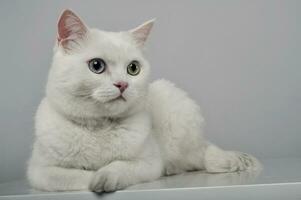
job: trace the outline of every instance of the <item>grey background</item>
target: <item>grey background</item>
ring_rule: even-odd
[[[300,37],[301,33],[300,18],[301,1],[264,0],[246,1],[197,1],[193,0],[179,1],[172,0],[164,1],[137,0],[121,1],[112,0],[108,1],[95,0],[79,1],[25,1],[1,0],[0,5],[0,115],[0,182],[21,178],[25,175],[26,161],[29,157],[33,136],[33,119],[35,111],[43,95],[48,71],[52,55],[52,49],[56,36],[56,26],[57,18],[64,8],[70,8],[77,12],[90,26],[113,31],[130,29],[148,19],[156,17],[157,21],[148,44],[148,57],[152,65],[153,79],[160,78],[170,79],[186,91],[201,104],[207,122],[206,137],[224,148],[249,152],[263,159],[267,157],[289,157],[301,155],[301,148],[299,144],[301,140],[301,80]]]

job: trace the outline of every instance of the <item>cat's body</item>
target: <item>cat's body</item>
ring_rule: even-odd
[[[42,100],[36,115],[36,137],[32,156],[29,162],[28,177],[31,183],[35,188],[51,191],[80,190],[89,189],[95,191],[112,191],[141,182],[154,180],[163,175],[169,175],[194,170],[206,170],[210,172],[229,172],[241,170],[258,168],[259,164],[252,156],[238,152],[224,151],[211,144],[207,143],[202,137],[202,130],[204,123],[197,104],[182,91],[164,79],[148,84],[149,65],[143,56],[142,49],[144,43],[152,25],[151,21],[131,31],[114,33],[101,31],[87,28],[77,16],[67,10],[62,15],[59,22],[59,33],[52,66],[49,75],[46,93],[46,97]]]

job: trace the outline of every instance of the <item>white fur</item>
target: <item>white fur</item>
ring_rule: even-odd
[[[36,116],[36,136],[32,156],[29,162],[28,173],[28,178],[33,187],[46,191],[89,190],[100,192],[121,189],[127,186],[156,179],[163,175],[169,175],[188,171],[205,169],[209,172],[229,172],[250,169],[256,169],[259,165],[258,161],[253,157],[243,153],[224,151],[206,142],[202,136],[204,120],[200,113],[199,106],[182,90],[165,80],[159,80],[149,84],[148,80],[150,67],[147,61],[144,57],[141,45],[131,32],[108,32],[87,28],[86,36],[76,40],[72,39],[72,45],[76,44],[76,48],[65,50],[63,45],[57,44],[54,53],[53,62],[49,75],[46,94],[39,107]],[[105,60],[108,66],[105,72],[101,74],[96,74],[90,71],[87,66],[87,60],[98,57]],[[141,72],[136,77],[126,74],[126,66],[133,60],[138,60],[141,64]],[[118,89],[113,84],[117,81],[125,81],[130,84],[123,94],[126,101],[120,100],[113,100],[120,94]]]

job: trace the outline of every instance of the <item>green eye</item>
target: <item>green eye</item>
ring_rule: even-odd
[[[140,72],[140,65],[138,61],[132,61],[127,67],[127,73],[130,75],[135,76],[139,74]]]

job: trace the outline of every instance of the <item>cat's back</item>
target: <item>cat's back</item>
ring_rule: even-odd
[[[172,174],[177,174],[187,170],[197,169],[195,168],[200,165],[203,155],[199,153],[199,149],[205,147],[205,141],[202,137],[202,133],[204,125],[204,120],[201,114],[198,104],[188,96],[186,92],[178,88],[172,83],[166,80],[157,80],[150,84],[149,90],[148,103],[149,107],[148,108],[152,115],[153,125],[153,132],[158,142],[165,165],[165,173],[169,175]]]
[[[180,129],[190,127],[201,127],[204,123],[204,119],[201,114],[199,105],[192,99],[188,95],[185,91],[175,86],[175,84],[167,80],[161,79],[155,81],[151,83],[149,87],[148,100],[148,108],[152,115],[153,123],[156,129],[161,129],[168,126],[171,128],[176,127]]]

